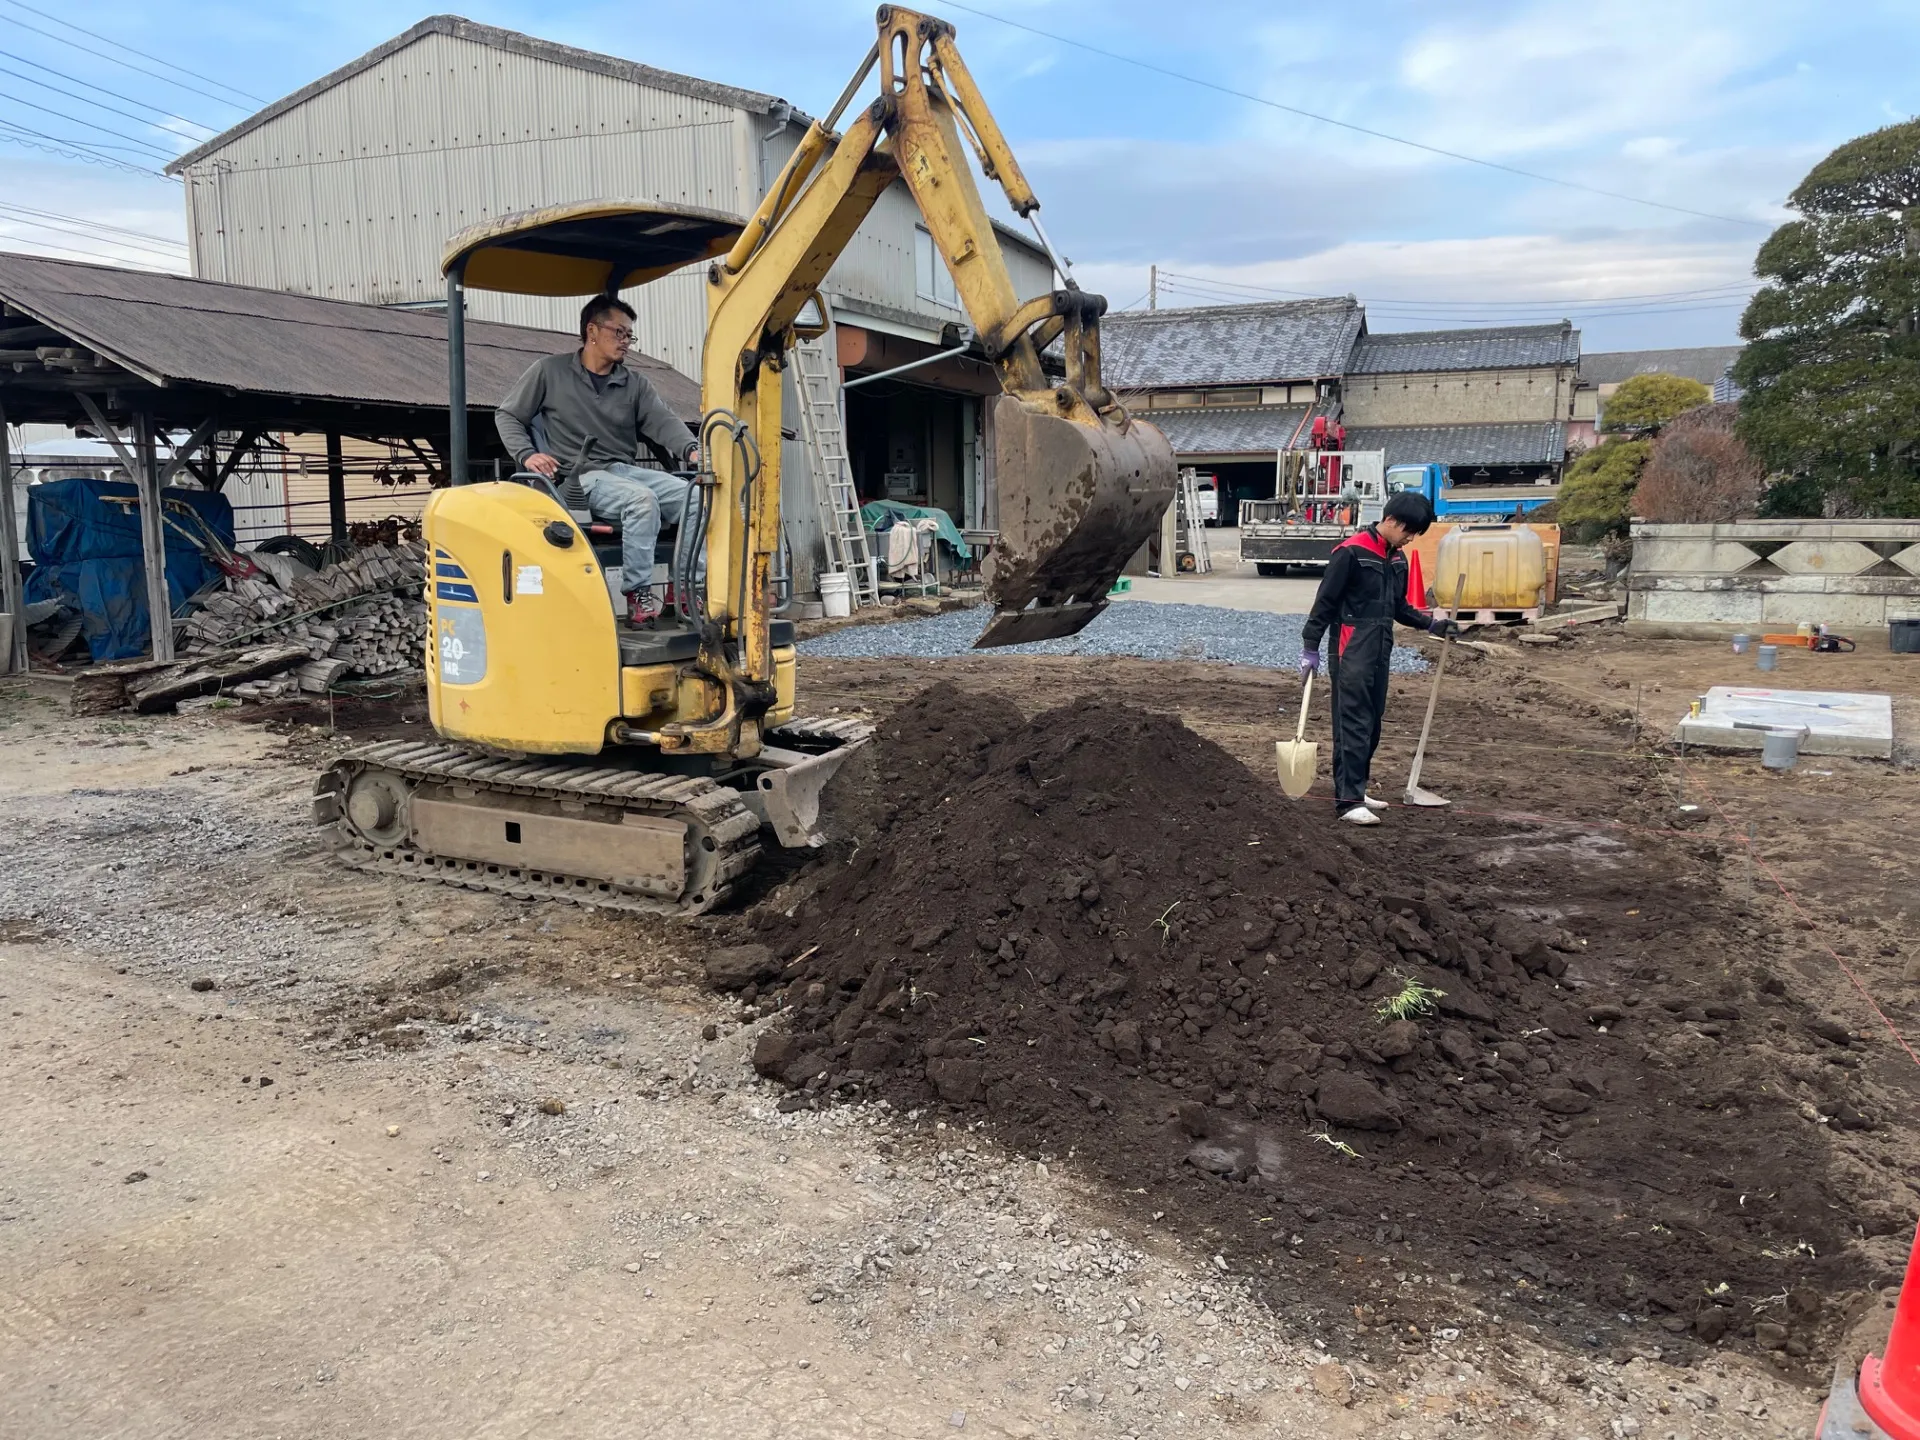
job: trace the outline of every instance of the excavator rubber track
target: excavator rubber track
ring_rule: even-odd
[[[630,912],[675,915],[701,914],[728,898],[736,881],[752,869],[760,854],[759,821],[737,792],[710,779],[612,768],[561,760],[517,760],[481,753],[445,742],[400,742],[371,745],[344,756],[316,780],[313,819],[333,833],[346,863],[360,869],[527,899],[551,899]],[[652,894],[604,877],[570,873],[561,868],[518,865],[432,853],[405,827],[396,833],[366,833],[348,813],[347,798],[354,786],[387,776],[410,798],[425,788],[489,796],[505,813],[533,801],[686,822],[701,844],[710,839],[704,887],[689,887],[679,896]]]

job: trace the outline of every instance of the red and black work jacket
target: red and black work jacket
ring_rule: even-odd
[[[1316,650],[1329,627],[1339,624],[1337,654],[1344,656],[1358,633],[1375,630],[1390,646],[1392,622],[1423,629],[1431,624],[1431,615],[1407,603],[1408,567],[1404,552],[1392,550],[1370,524],[1335,547],[1302,633],[1303,649]]]

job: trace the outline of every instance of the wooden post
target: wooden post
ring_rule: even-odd
[[[326,435],[327,449],[329,518],[332,541],[345,545],[347,537],[345,479],[341,437],[339,430],[329,430]]]
[[[19,561],[19,547],[10,443],[4,409],[0,407],[0,609],[11,616],[11,637],[8,651],[0,656],[0,673],[24,672],[28,666],[23,591]]]
[[[165,529],[162,517],[162,487],[152,419],[145,411],[134,416],[136,472],[133,476],[139,496],[139,511],[149,613],[152,657],[155,661],[171,661],[174,657],[171,604],[165,569]]]

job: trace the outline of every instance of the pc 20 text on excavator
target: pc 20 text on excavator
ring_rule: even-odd
[[[852,721],[796,719],[793,627],[775,617],[775,570],[781,551],[781,371],[796,340],[821,334],[827,310],[818,288],[882,193],[898,180],[912,193],[1002,387],[992,410],[1000,531],[984,569],[995,612],[978,644],[992,646],[1073,634],[1099,613],[1121,568],[1155,530],[1176,484],[1172,451],[1159,430],[1132,418],[1101,381],[1099,325],[1106,301],[1079,289],[1038,223],[1038,202],[958,52],[949,23],[889,5],[878,10],[878,40],[829,114],[812,125],[750,219],[653,203],[585,202],[494,220],[456,236],[447,249],[453,487],[434,494],[423,520],[431,558],[428,690],[436,741],[372,745],[344,757],[317,781],[314,815],[361,866],[518,895],[551,895],[620,908],[700,913],[723,901],[753,866],[768,832],[781,846],[817,845],[820,789],[868,729]],[[698,460],[671,561],[673,606],[656,621],[639,626],[617,619],[596,549],[610,538],[566,489],[539,475],[467,485],[463,290],[474,288],[547,296],[613,294],[705,261],[710,312],[702,362]],[[1052,255],[1061,288],[1023,301],[1016,292],[969,166],[968,150]],[[881,93],[835,131],[877,68]]]

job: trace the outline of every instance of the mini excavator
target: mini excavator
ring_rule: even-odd
[[[1038,202],[961,58],[949,23],[893,6],[879,8],[877,41],[827,117],[813,123],[749,220],[685,207],[590,201],[502,218],[456,235],[447,249],[452,484],[426,505],[429,709],[437,740],[373,744],[346,755],[317,780],[313,815],[357,866],[462,886],[632,910],[696,914],[722,903],[759,860],[766,835],[783,847],[817,846],[821,788],[869,729],[849,719],[797,719],[793,625],[774,616],[783,535],[781,509],[782,372],[794,344],[825,333],[827,310],[818,288],[882,193],[901,180],[914,198],[1003,388],[992,409],[1000,530],[983,568],[995,612],[977,644],[986,647],[1075,634],[1100,612],[1123,565],[1156,530],[1176,484],[1172,449],[1158,429],[1134,419],[1101,381],[1099,323],[1107,302],[1078,288],[1037,221]],[[463,290],[471,288],[554,297],[616,293],[704,261],[709,305],[692,487],[671,558],[673,607],[659,621],[636,627],[617,617],[601,566],[609,535],[564,489],[535,474],[468,484]],[[1024,301],[1017,294],[969,165],[968,150],[1046,247],[1064,287]],[[881,93],[840,132],[835,129],[877,66]]]

